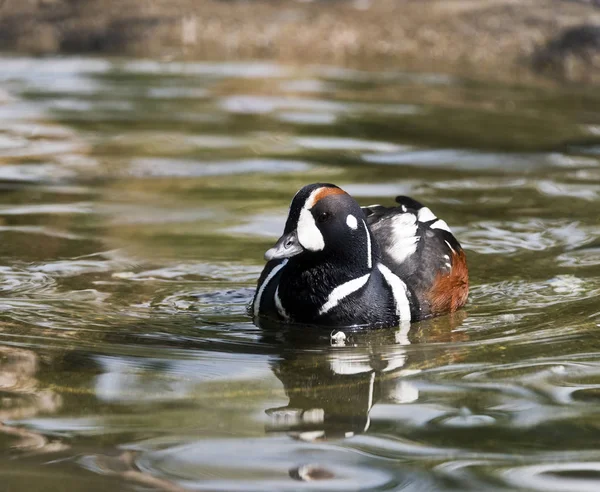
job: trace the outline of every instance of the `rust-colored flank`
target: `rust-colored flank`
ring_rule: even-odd
[[[439,273],[433,286],[428,295],[432,314],[437,315],[455,311],[465,305],[468,295],[469,287],[468,272],[465,253],[462,251],[452,253],[452,269],[450,273],[446,275]]]

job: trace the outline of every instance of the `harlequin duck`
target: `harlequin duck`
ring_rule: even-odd
[[[327,183],[316,183],[304,187],[293,197],[282,237],[265,253],[266,265],[259,279],[251,310],[255,320],[268,319],[283,322],[337,327],[364,326],[392,326],[404,321],[414,321],[455,311],[466,304],[468,293],[468,272],[464,251],[444,221],[436,217],[429,208],[408,197],[396,197],[397,207],[376,205],[362,207],[347,193],[335,185]]]

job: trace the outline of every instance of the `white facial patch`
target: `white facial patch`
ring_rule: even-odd
[[[307,199],[300,213],[297,228],[297,234],[299,243],[304,249],[315,252],[323,250],[325,245],[323,236],[319,230],[311,213],[310,210],[314,205],[316,196],[320,192],[322,188],[318,188],[311,193]]]
[[[324,239],[315,222],[314,218],[311,213],[307,208],[303,208],[300,213],[297,229],[297,234],[298,240],[302,247],[307,250],[315,252],[323,250],[324,246],[325,246]]]
[[[419,222],[428,222],[437,219],[437,218],[433,212],[427,207],[422,207],[418,212],[418,218]]]
[[[406,284],[388,268],[384,264],[380,264],[377,266],[391,289],[395,304],[396,309],[396,313],[399,317],[401,321],[410,321],[411,317],[410,306]]]
[[[358,223],[356,217],[351,214],[349,214],[346,219],[346,223],[351,229],[356,230],[358,226]]]
[[[385,251],[398,263],[402,263],[416,251],[418,242],[421,238],[416,235],[417,229],[417,219],[415,215],[411,213],[402,214],[394,216],[391,221],[391,244]]]

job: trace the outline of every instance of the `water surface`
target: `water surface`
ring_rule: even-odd
[[[600,93],[576,87],[545,89],[484,85],[439,75],[355,71],[319,66],[292,67],[259,63],[162,63],[139,60],[3,58],[0,81],[0,457],[1,490],[129,490],[284,491],[289,490],[596,491],[600,483]],[[299,187],[312,181],[334,181],[364,203],[392,203],[395,194],[408,194],[425,202],[452,227],[467,252],[472,282],[471,300],[464,311],[402,329],[352,335],[344,344],[332,342],[328,333],[262,332],[245,315],[264,254],[281,232],[289,201]]]

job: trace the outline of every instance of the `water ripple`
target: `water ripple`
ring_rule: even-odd
[[[224,161],[208,163],[172,159],[148,158],[138,158],[131,162],[128,173],[137,177],[192,177],[255,173],[281,173],[292,172],[297,173],[309,170],[311,166],[305,162],[270,159],[243,159],[236,161]]]
[[[579,492],[596,492],[600,486],[600,462],[573,462],[529,465],[498,470],[497,474],[511,485],[517,487],[524,487],[545,492],[571,492],[575,490]]]
[[[55,282],[51,277],[41,272],[34,272],[23,269],[16,269],[12,267],[4,266],[0,266],[0,292],[4,292],[11,296],[26,295],[34,295],[40,291],[46,291],[50,289],[54,286]]]
[[[596,434],[600,397],[599,327],[600,267],[598,216],[600,169],[593,130],[599,124],[591,108],[598,94],[567,87],[544,91],[460,81],[443,75],[364,71],[330,67],[296,67],[265,63],[195,63],[143,60],[33,59],[18,57],[5,60],[0,78],[0,236],[0,455],[11,457],[9,479],[23,463],[30,483],[44,470],[89,481],[93,489],[106,474],[112,486],[172,490],[411,490],[595,490],[600,479]],[[414,195],[452,223],[468,254],[472,285],[468,309],[398,329],[331,337],[330,331],[286,327],[271,331],[254,326],[246,312],[262,267],[262,252],[281,231],[290,199],[300,186],[312,181],[335,181],[356,197],[390,204],[396,194]],[[564,142],[584,142],[565,152]],[[96,474],[83,475],[75,463]]]
[[[460,233],[461,243],[467,248],[481,254],[510,254],[524,250],[541,251],[560,246],[574,248],[581,246],[593,240],[598,235],[596,228],[583,226],[578,222],[558,220],[524,219],[525,220],[508,222],[486,221],[470,224],[469,230]]]
[[[387,488],[398,486],[407,491],[422,489],[423,484],[418,484],[418,477],[399,468],[394,473],[358,456],[353,452],[332,446],[316,446],[312,449],[305,444],[280,437],[258,439],[231,439],[198,441],[169,447],[162,450],[144,452],[137,461],[139,468],[150,473],[158,473],[194,490],[269,491],[298,490],[299,483],[289,477],[308,481],[308,465],[328,471],[321,474],[322,479],[313,479],[320,489],[346,491],[350,488],[371,489]],[[144,449],[144,442],[133,447],[137,451]]]

